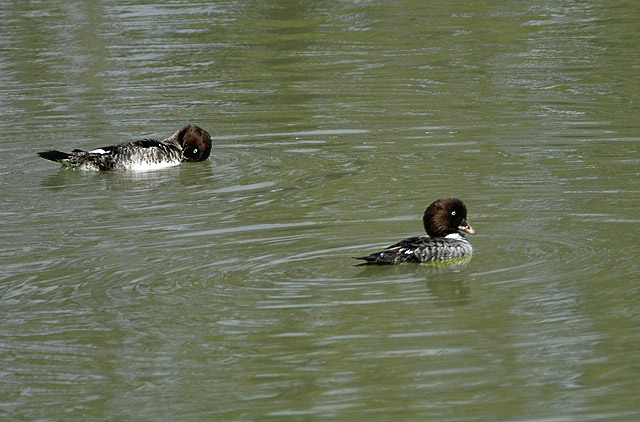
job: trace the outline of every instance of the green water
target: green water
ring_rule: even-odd
[[[640,416],[639,316],[640,92],[640,3],[633,1],[494,1],[305,2],[285,1],[194,2],[100,1],[3,2],[0,6],[0,128],[2,132],[0,239],[0,419],[9,421],[388,420],[490,421],[497,420],[637,420]],[[142,174],[102,174],[67,171],[34,155],[42,149],[93,148],[146,137],[165,138],[189,120],[210,131],[215,143],[210,161]],[[422,231],[421,216],[428,202],[447,195],[463,198],[469,210],[474,255],[458,265],[353,269],[353,259]]]

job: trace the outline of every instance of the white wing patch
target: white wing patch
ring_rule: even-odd
[[[90,153],[101,154],[105,154],[108,152],[100,148],[99,148],[91,151],[88,152]]]

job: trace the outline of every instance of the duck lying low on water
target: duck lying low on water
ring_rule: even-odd
[[[406,238],[378,252],[366,256],[354,258],[366,261],[355,266],[376,265],[396,265],[404,262],[421,263],[427,263],[463,257],[472,253],[472,248],[464,233],[472,235],[476,233],[467,222],[467,209],[463,202],[456,198],[437,199],[427,207],[423,217],[423,223],[428,236],[421,236]]]
[[[206,160],[210,154],[212,143],[209,133],[203,129],[193,124],[188,124],[181,129],[175,132],[171,137],[161,141],[149,139],[103,147],[88,151],[76,149],[69,153],[53,150],[45,151],[37,153],[40,157],[60,163],[65,167],[82,170],[109,171],[127,170],[132,171],[147,171],[167,167],[176,166],[184,162],[197,162]]]

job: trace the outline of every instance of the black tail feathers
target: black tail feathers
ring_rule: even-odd
[[[67,153],[55,150],[50,150],[48,151],[39,152],[36,154],[45,159],[53,161],[60,162],[65,159],[68,159],[72,155]]]
[[[359,267],[372,265],[373,264],[368,261],[366,262],[360,263],[352,265],[352,267]],[[352,257],[355,259],[361,259],[363,258]]]
[[[351,257],[354,259],[360,260],[364,260],[365,262],[354,264],[353,267],[359,267],[373,265],[384,265],[389,263],[379,261],[375,255],[376,254],[372,254],[372,255],[360,257]]]

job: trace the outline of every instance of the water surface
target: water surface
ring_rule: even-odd
[[[5,420],[369,420],[636,420],[640,413],[637,353],[640,336],[637,298],[640,183],[638,4],[632,1],[424,2],[278,2],[105,1],[101,2],[16,2],[1,5],[0,103],[2,203],[0,218],[0,313],[0,410]],[[147,137],[166,138],[188,120],[209,130],[215,143],[210,161],[142,174],[64,171],[34,154],[41,149],[91,148]],[[475,231],[473,258],[460,265],[353,269],[351,256],[369,253],[405,237],[422,233],[421,216],[428,202],[447,195],[464,199]]]

